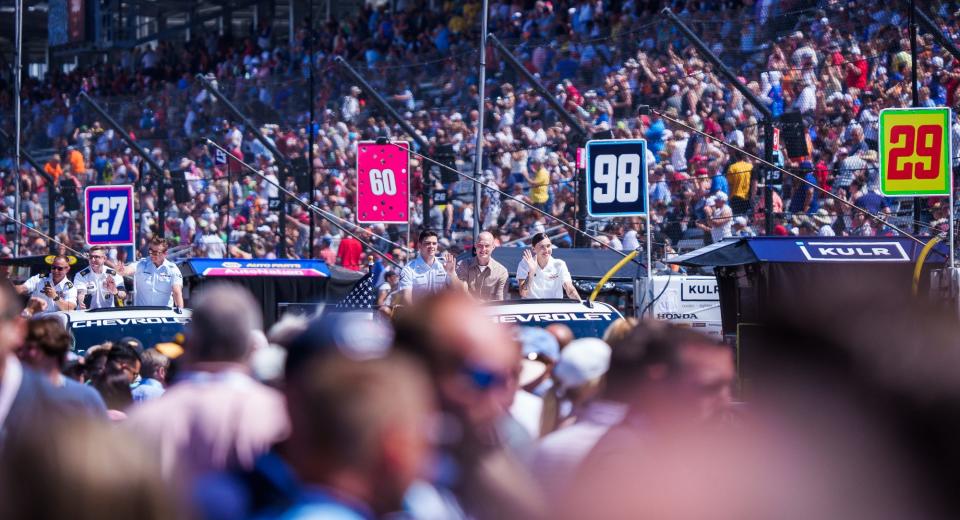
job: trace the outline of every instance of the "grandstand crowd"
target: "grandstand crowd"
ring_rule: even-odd
[[[564,261],[551,258],[553,245],[570,246],[573,235],[517,199],[569,223],[576,221],[576,149],[584,144],[541,97],[488,48],[482,201],[473,200],[471,183],[428,179],[429,158],[446,155],[459,171],[473,172],[479,97],[476,72],[479,1],[450,0],[435,12],[425,0],[395,0],[387,7],[301,29],[289,41],[264,20],[245,37],[198,34],[194,40],[111,54],[104,63],[25,82],[23,144],[42,164],[16,172],[4,147],[1,212],[44,232],[48,197],[57,190],[55,238],[3,228],[0,256],[45,254],[52,248],[84,250],[80,193],[86,185],[135,183],[139,208],[139,261],[91,247],[90,266],[73,276],[68,257],[54,256],[49,277],[38,275],[17,286],[0,282],[0,518],[6,519],[419,520],[555,519],[958,518],[960,399],[957,309],[910,296],[892,270],[824,267],[822,274],[791,277],[789,294],[742,296],[744,306],[763,307],[758,323],[739,323],[736,347],[677,324],[604,313],[598,304],[534,300],[579,295]],[[647,139],[657,255],[734,236],[763,233],[761,114],[717,74],[659,14],[660,0],[491,0],[490,28],[592,134]],[[777,115],[799,112],[809,149],[792,158],[785,141],[776,160],[823,192],[785,175],[773,198],[777,235],[874,236],[912,227],[912,202],[884,198],[878,190],[877,121],[879,110],[912,103],[906,19],[893,2],[734,0],[722,2],[676,0],[668,3]],[[167,256],[316,257],[359,271],[367,257],[361,242],[295,206],[282,217],[273,206],[284,155],[297,165],[306,156],[315,191],[290,178],[287,186],[348,223],[353,221],[357,141],[405,138],[357,86],[338,75],[335,56],[353,63],[430,144],[414,156],[410,226],[373,226],[362,233],[404,266],[375,287],[367,276],[333,309],[309,318],[290,312],[269,324],[264,311],[280,304],[232,283],[190,288],[185,315],[181,272]],[[168,323],[164,318],[110,317],[123,295],[125,274],[134,276],[134,306],[167,305],[185,329],[170,343],[125,336],[78,348],[77,330]],[[960,98],[960,63],[923,34],[918,61],[922,104],[952,107]],[[641,246],[643,219],[590,220],[598,242],[623,251]],[[510,272],[489,254],[508,243],[530,244],[515,273],[524,303],[504,302]],[[95,98],[163,168],[153,172],[80,96]],[[201,86],[200,73],[237,104],[274,143],[266,147]],[[935,197],[920,201],[924,235],[946,227],[952,210]],[[918,2],[942,22],[945,35],[960,36],[956,2]],[[104,312],[66,330],[61,312],[81,305]],[[472,247],[473,214],[482,219],[476,257],[457,265],[453,250]],[[418,197],[425,181],[448,196],[423,215]],[[598,337],[577,337],[577,322],[601,325],[600,316],[614,317]],[[0,89],[3,129],[10,133],[10,88]],[[408,259],[402,247],[414,236],[420,257]],[[23,208],[14,208],[14,177],[22,184]],[[351,297],[374,299],[389,319]],[[247,173],[239,158],[264,172],[262,177]],[[689,133],[669,117],[701,131]]]
[[[402,130],[375,108],[365,93],[339,73],[334,57],[350,61],[429,143],[428,158],[453,150],[447,162],[472,175],[478,118],[479,1],[453,1],[431,11],[424,1],[398,0],[393,8],[365,9],[356,17],[300,25],[291,42],[263,20],[245,36],[202,34],[185,43],[168,42],[110,54],[102,63],[24,80],[24,147],[38,156],[62,195],[56,212],[57,239],[72,248],[84,249],[80,207],[62,197],[91,184],[139,184],[141,248],[162,227],[166,236],[198,256],[273,257],[331,256],[344,234],[320,217],[313,219],[295,204],[282,223],[271,202],[280,192],[232,159],[224,161],[204,140],[210,138],[276,180],[281,161],[210,94],[195,76],[201,73],[256,122],[281,153],[306,170],[310,132],[314,133],[312,189],[288,176],[288,187],[347,221],[353,221],[357,141],[380,138],[405,139]],[[878,191],[877,116],[882,108],[911,106],[909,33],[905,14],[881,2],[809,2],[511,1],[491,1],[490,29],[591,133],[619,138],[644,138],[648,142],[652,215],[657,256],[733,236],[764,234],[763,172],[762,116],[692,48],[657,10],[669,5],[777,116],[797,111],[803,118],[803,152],[788,158],[784,143],[775,156],[779,165],[836,196],[831,197],[785,174],[773,193],[774,234],[875,236],[913,228],[912,202],[886,198]],[[559,246],[572,245],[572,234],[557,222],[514,201],[519,198],[566,222],[576,222],[576,151],[584,142],[492,48],[488,48],[482,174],[486,187],[478,205],[470,181],[441,182],[440,175],[427,176],[434,189],[448,194],[423,216],[420,195],[431,162],[412,156],[411,227],[440,230],[444,249],[471,248],[474,213],[500,243],[515,244],[546,230]],[[955,106],[960,79],[957,60],[921,31],[917,58],[920,102],[923,106]],[[50,183],[26,163],[20,173],[23,201],[19,214],[27,225],[44,230]],[[645,224],[639,219],[592,220],[588,230],[613,248],[639,248]],[[160,164],[165,171],[154,173],[78,95],[82,90],[99,102]],[[922,200],[920,235],[947,229],[948,208],[942,199]],[[955,2],[934,2],[926,6],[951,39],[960,32]],[[3,211],[15,216],[11,148],[3,156]],[[21,254],[47,253],[50,241],[26,230],[19,236]],[[165,220],[158,222],[156,180],[167,178]],[[12,135],[11,91],[0,92],[4,128]],[[404,226],[375,226],[369,231],[404,243]],[[310,123],[309,82],[313,65],[315,122]],[[658,112],[707,134],[709,138],[666,120]],[[881,217],[873,220],[849,208],[852,204]],[[8,226],[2,238],[9,249],[16,238]],[[650,115],[637,113],[641,104],[656,108]],[[778,124],[785,137],[797,124]],[[375,246],[389,253],[391,244],[378,240]]]

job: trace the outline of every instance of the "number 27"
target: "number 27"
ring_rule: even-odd
[[[941,165],[941,147],[943,136],[943,128],[938,125],[923,125],[915,127],[908,125],[897,125],[892,128],[890,134],[890,141],[893,146],[889,153],[888,180],[922,180],[935,179],[940,175]],[[914,155],[929,160],[929,166],[925,168],[925,161],[921,160],[913,161],[907,159]]]
[[[127,210],[128,200],[127,196],[115,196],[111,197],[100,197],[94,198],[91,202],[91,208],[90,231],[92,235],[116,235],[120,230]],[[111,212],[113,217],[110,223]]]

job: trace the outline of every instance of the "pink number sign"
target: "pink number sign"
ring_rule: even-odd
[[[395,142],[391,144],[378,144],[372,141],[362,141],[358,143],[357,166],[357,222],[362,223],[407,223],[409,218],[409,202],[410,198],[409,179],[409,159],[408,142]]]

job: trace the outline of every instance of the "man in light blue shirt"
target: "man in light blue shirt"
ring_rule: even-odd
[[[439,244],[438,234],[431,230],[426,230],[420,233],[418,240],[420,254],[401,270],[399,286],[404,303],[411,304],[415,299],[431,293],[438,292],[447,286],[451,280],[451,276],[449,272],[455,269],[455,262],[452,255],[447,254],[444,262],[436,258]]]
[[[153,348],[144,351],[141,355],[141,369],[140,373],[141,379],[132,386],[132,395],[135,402],[142,402],[162,396],[165,391],[166,377],[170,362],[168,358],[157,350]]]
[[[183,277],[178,267],[172,262],[166,259],[168,244],[166,240],[161,238],[153,238],[149,244],[149,258],[143,258],[134,264],[124,265],[119,262],[113,266],[120,275],[134,277],[134,306],[170,306],[174,305],[179,308],[183,308],[184,304],[182,292],[183,284]]]

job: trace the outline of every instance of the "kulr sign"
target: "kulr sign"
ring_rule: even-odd
[[[823,262],[910,262],[910,256],[898,242],[880,242],[876,241],[864,242],[843,242],[831,241],[827,242],[805,241],[798,241],[797,244],[807,260]]]

